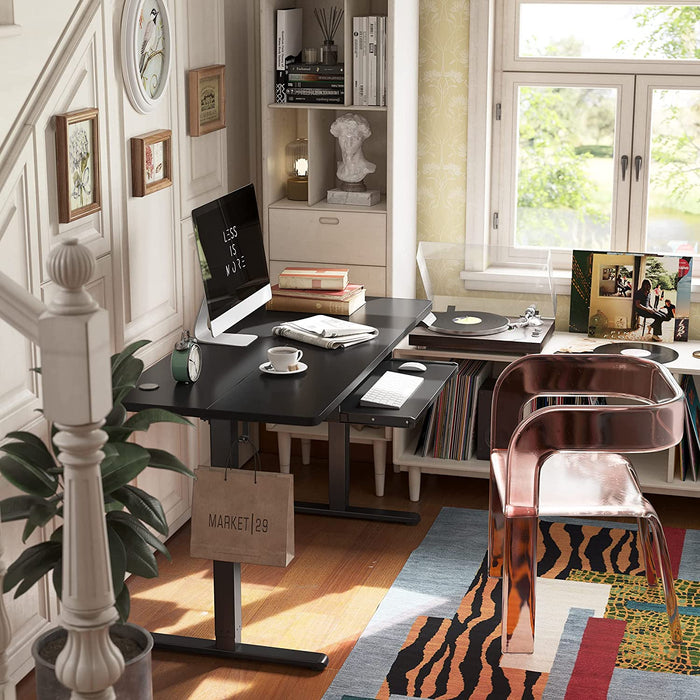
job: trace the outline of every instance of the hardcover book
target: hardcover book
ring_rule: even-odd
[[[347,268],[327,268],[287,267],[279,274],[279,287],[283,289],[329,289],[342,290],[347,286],[349,271]]]
[[[297,296],[292,296],[273,293],[271,300],[266,305],[267,310],[274,311],[288,311],[318,314],[337,315],[348,316],[365,304],[365,290],[361,288],[349,297],[340,300],[325,298],[312,298]]]
[[[343,290],[314,289],[280,288],[279,285],[272,285],[272,295],[314,299],[323,299],[339,301],[343,301],[348,299],[360,291],[364,291],[364,285],[349,283]]]
[[[275,71],[275,103],[283,103],[287,101],[286,96],[287,70],[290,64],[300,59],[302,50],[302,8],[277,10],[277,25]]]

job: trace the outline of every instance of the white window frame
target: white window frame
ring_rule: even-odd
[[[488,268],[473,259],[473,250],[496,245],[493,235],[492,200],[496,193],[492,191],[492,154],[503,129],[493,130],[495,103],[500,102],[501,81],[500,77],[505,70],[529,72],[537,70],[552,71],[553,59],[517,58],[518,36],[517,21],[505,21],[518,16],[515,11],[517,3],[560,3],[567,0],[471,0],[469,22],[469,86],[466,197],[465,265],[461,277],[467,289],[485,289],[497,287],[504,291],[521,291],[528,283],[526,278],[505,266],[492,265]],[[628,60],[555,59],[558,71],[582,72],[582,64],[589,66],[594,63],[599,73],[630,73],[630,65],[639,62]],[[647,61],[635,71],[640,75],[697,75],[698,61]],[[551,271],[555,293],[570,294],[571,270],[559,268]],[[677,4],[677,0],[615,0],[632,4]],[[694,281],[692,301],[700,301],[700,282]],[[502,37],[501,45],[512,50],[493,50],[498,37]],[[700,0],[684,0],[684,4],[700,6]],[[601,0],[568,0],[578,2],[601,2]],[[503,31],[497,32],[497,23],[503,23]],[[542,261],[548,257],[544,252],[537,260]]]

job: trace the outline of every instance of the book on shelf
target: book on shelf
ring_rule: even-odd
[[[344,63],[338,63],[334,65],[314,64],[295,62],[287,64],[286,70],[288,75],[293,77],[298,74],[313,74],[321,76],[333,76],[342,78],[344,75]]]
[[[387,46],[386,29],[386,17],[378,15],[353,17],[353,41],[352,45],[353,59],[353,103],[357,105],[378,106],[386,106],[386,50]]]
[[[348,283],[345,288],[341,290],[323,289],[314,289],[282,288],[278,285],[272,285],[272,295],[316,299],[326,299],[330,300],[343,301],[361,291],[364,292],[364,285],[358,284]]]
[[[288,88],[294,87],[299,88],[312,87],[325,88],[338,88],[345,89],[344,80],[335,76],[316,76],[312,74],[289,75],[287,83]]]
[[[326,96],[308,95],[304,96],[298,95],[287,95],[287,102],[291,103],[314,104],[337,104],[341,105],[345,103],[344,94],[333,96]]]
[[[311,289],[344,290],[348,283],[349,268],[325,268],[293,267],[289,266],[283,269],[279,276],[279,287],[283,289]]]
[[[266,306],[267,310],[274,311],[287,311],[307,313],[349,316],[358,309],[365,305],[365,290],[362,288],[344,299],[322,298],[310,298],[306,296],[295,296],[273,293],[271,299]]]
[[[311,87],[287,87],[287,96],[337,96],[344,97],[344,88],[339,88],[316,86]]]
[[[686,400],[686,415],[684,435],[681,441],[682,445],[682,454],[685,447],[687,459],[681,465],[681,479],[686,480],[690,474],[693,481],[697,481],[697,472],[700,461],[700,399],[694,377],[690,375],[684,375],[681,380],[681,386],[684,391]]]
[[[288,65],[298,61],[301,56],[302,48],[302,9],[298,8],[277,10],[275,73],[275,103],[286,103],[286,94],[288,71]]]

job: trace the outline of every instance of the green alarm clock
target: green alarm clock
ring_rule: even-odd
[[[202,363],[201,349],[197,341],[194,337],[190,336],[189,331],[185,330],[182,334],[181,339],[176,343],[171,356],[171,369],[173,378],[179,382],[192,383],[198,380],[201,373]]]

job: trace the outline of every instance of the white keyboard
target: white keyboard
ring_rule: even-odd
[[[417,389],[423,381],[423,377],[398,373],[390,371],[386,371],[362,397],[359,402],[361,406],[396,409],[400,408]]]

